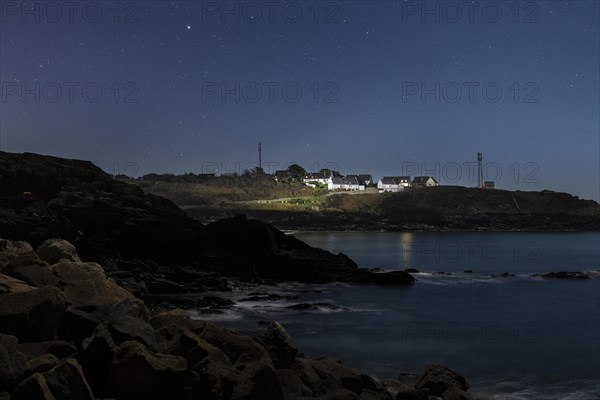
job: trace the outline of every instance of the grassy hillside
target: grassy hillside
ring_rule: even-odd
[[[161,182],[135,181],[147,192],[167,197],[185,209],[188,214],[203,222],[208,222],[242,213],[286,229],[343,230],[500,230],[568,231],[577,230],[600,230],[600,205],[594,201],[582,200],[569,194],[548,191],[532,192],[497,190],[482,190],[471,188],[447,186],[409,190],[400,193],[354,192],[331,193],[321,189],[311,189],[297,182],[279,183],[266,176],[214,178],[205,183]]]
[[[276,182],[271,175],[245,175],[241,176],[229,176],[208,178],[201,182],[187,182],[179,177],[169,180],[142,180],[130,181],[141,187],[145,192],[160,195],[170,199],[180,206],[220,206],[224,203],[262,199],[271,199],[321,195],[327,191],[309,188],[299,182]]]

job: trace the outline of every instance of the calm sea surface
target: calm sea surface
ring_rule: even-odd
[[[346,365],[360,369],[379,377],[393,377],[403,371],[418,371],[431,363],[442,363],[468,377],[474,391],[493,399],[600,399],[600,278],[584,281],[556,281],[533,278],[531,274],[555,271],[591,271],[600,269],[600,233],[392,233],[374,232],[362,233],[303,232],[295,235],[313,246],[347,254],[361,266],[391,270],[417,268],[415,286],[388,288],[370,285],[308,285],[292,284],[261,289],[267,292],[300,296],[296,299],[271,302],[240,302],[230,313],[213,317],[231,327],[250,334],[259,330],[258,320],[277,320],[287,328],[302,352],[310,356],[331,356],[341,359]],[[288,310],[287,305],[301,303],[328,303],[341,308],[336,310],[325,307],[303,312]]]

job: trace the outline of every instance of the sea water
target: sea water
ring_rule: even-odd
[[[397,376],[399,372],[421,370],[429,363],[442,363],[467,377],[475,393],[490,399],[600,399],[600,279],[582,280],[550,280],[531,276],[537,273],[560,271],[597,271],[600,267],[600,233],[458,233],[304,232],[295,234],[298,238],[314,246],[349,255],[359,266],[389,270],[416,269],[416,284],[409,287],[385,287],[373,285],[343,284],[310,285],[290,284],[258,289],[299,298],[276,301],[239,301],[229,313],[212,317],[233,328],[249,333],[260,332],[259,320],[277,320],[285,326],[302,352],[309,356],[330,356],[340,359],[345,364],[381,378]],[[326,303],[336,307],[324,306],[305,311],[293,311],[284,307],[298,303]]]

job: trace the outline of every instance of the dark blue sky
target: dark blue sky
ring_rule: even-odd
[[[75,7],[63,2],[16,2],[0,1],[0,149],[15,152],[27,151],[91,160],[109,172],[140,174],[151,172],[207,172],[218,168],[229,171],[255,166],[257,142],[262,142],[266,170],[296,162],[310,169],[335,166],[344,173],[434,175],[444,184],[475,185],[472,164],[478,151],[483,152],[487,178],[506,189],[567,191],[585,198],[600,199],[599,1],[477,2],[313,1],[221,2],[80,2]]]

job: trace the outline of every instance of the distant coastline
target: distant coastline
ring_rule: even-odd
[[[215,178],[203,181],[183,181],[183,177],[130,180],[148,193],[168,198],[180,207],[190,216],[204,224],[241,214],[263,221],[283,230],[310,231],[438,231],[459,232],[478,231],[501,232],[579,232],[600,231],[600,204],[592,200],[583,200],[570,194],[551,191],[511,191],[499,189],[487,190],[456,186],[442,186],[421,188],[392,193],[378,193],[377,189],[369,188],[363,192],[331,191],[310,188],[299,182],[276,182],[268,176],[253,176]]]

